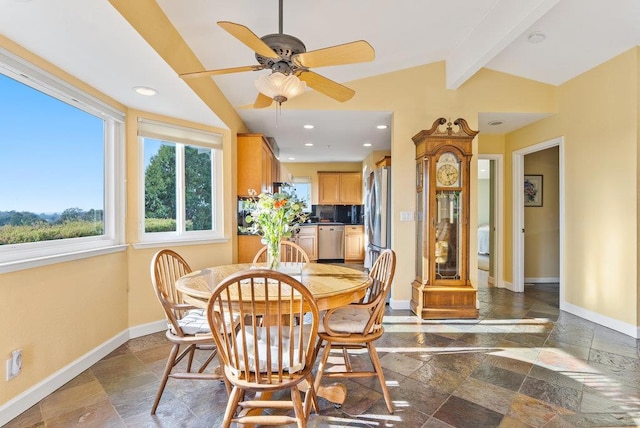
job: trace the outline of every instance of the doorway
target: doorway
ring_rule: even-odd
[[[478,223],[478,266],[481,267],[482,259],[487,259],[488,264],[486,273],[478,271],[479,284],[481,275],[486,275],[487,282],[491,285],[500,288],[504,287],[503,256],[504,252],[503,235],[504,227],[503,202],[503,154],[479,154],[478,183],[478,208],[479,212]],[[488,229],[488,251],[485,245],[480,242],[486,230],[482,230],[483,226]],[[480,212],[484,203],[488,212],[483,217]],[[481,189],[482,185],[488,188],[485,192]],[[488,167],[489,171],[481,171],[484,167]],[[487,180],[489,183],[481,183],[481,180]]]
[[[512,232],[513,258],[513,273],[512,282],[508,288],[515,292],[525,292],[525,235],[526,231],[525,214],[525,209],[533,209],[537,206],[544,206],[544,176],[540,179],[535,175],[529,175],[527,180],[533,180],[534,184],[542,193],[542,199],[531,201],[528,197],[527,207],[525,207],[525,156],[554,147],[558,147],[557,178],[558,187],[557,192],[558,240],[558,277],[560,300],[562,300],[564,279],[562,262],[564,251],[563,233],[564,227],[564,151],[563,138],[559,137],[513,152],[513,228]]]

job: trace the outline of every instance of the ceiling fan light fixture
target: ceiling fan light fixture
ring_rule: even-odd
[[[255,82],[255,85],[258,91],[271,98],[275,101],[280,104],[302,93],[306,90],[306,82],[301,81],[296,75],[286,75],[279,72],[275,72],[269,75],[262,75],[257,78]]]

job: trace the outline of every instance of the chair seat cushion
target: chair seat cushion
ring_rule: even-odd
[[[189,335],[193,335],[211,332],[204,309],[191,309],[182,318],[177,321],[184,334]],[[177,334],[174,330],[173,326],[169,323],[169,328],[173,334]]]
[[[358,308],[354,306],[347,306],[336,309],[328,319],[328,326],[332,331],[342,333],[363,333],[370,318],[371,314],[367,308]],[[319,323],[319,333],[326,333],[326,330],[323,321]],[[380,327],[375,325],[371,329],[370,333]]]
[[[244,329],[244,339],[242,330],[237,332],[237,342],[242,343],[245,339],[249,363],[251,371],[256,371],[256,364],[255,359],[257,345],[258,349],[259,361],[258,368],[261,373],[267,372],[267,336],[269,334],[271,358],[271,364],[270,371],[275,373],[278,369],[279,363],[278,359],[281,354],[283,370],[293,373],[300,371],[304,368],[305,362],[305,352],[303,351],[300,360],[299,355],[299,334],[297,328],[294,334],[293,355],[290,361],[290,339],[288,330],[283,330],[282,335],[282,344],[280,348],[278,338],[278,329],[272,326],[268,331],[266,327],[257,327],[257,341],[254,335],[253,326],[246,326]],[[239,350],[241,365],[240,369],[244,369],[244,352],[240,345]],[[309,335],[309,329],[304,329],[303,338],[303,347],[307,343]]]

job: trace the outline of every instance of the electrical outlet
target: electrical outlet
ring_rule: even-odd
[[[12,357],[6,361],[6,379],[7,381],[17,376],[21,372],[22,368],[22,350],[21,349],[12,351]]]

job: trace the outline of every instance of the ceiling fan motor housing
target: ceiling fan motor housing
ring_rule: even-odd
[[[279,72],[287,75],[292,74],[299,70],[304,70],[305,68],[298,66],[291,61],[292,56],[298,54],[306,52],[306,48],[302,41],[293,36],[285,34],[269,34],[261,38],[272,50],[280,56],[280,59],[265,57],[256,53],[255,56],[257,61],[266,68],[270,69],[274,72]]]

